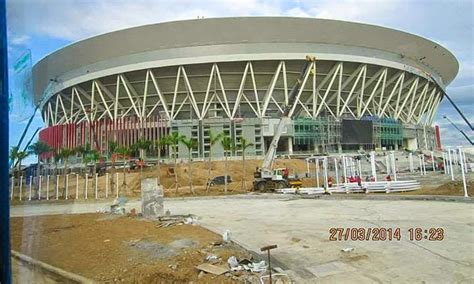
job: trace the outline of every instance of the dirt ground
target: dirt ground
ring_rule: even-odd
[[[237,278],[236,274],[232,277],[223,275],[217,276],[201,272],[194,267],[205,262],[206,255],[213,254],[221,258],[218,265],[227,266],[227,259],[233,255],[239,259],[251,257],[249,253],[234,244],[222,244],[222,236],[217,235],[197,225],[179,225],[158,228],[158,222],[148,221],[140,218],[106,214],[84,214],[80,215],[63,215],[11,218],[11,235],[12,249],[57,267],[100,282],[153,283],[206,283],[239,283],[244,278]],[[252,277],[247,274],[241,277]]]
[[[420,190],[401,193],[407,195],[437,195],[460,196],[464,196],[464,192],[463,185],[462,181],[451,181],[436,187],[430,186],[423,186]],[[467,186],[468,194],[469,196],[473,196],[474,192],[474,181],[470,181]]]
[[[252,191],[253,175],[256,168],[261,165],[261,160],[247,160],[245,163],[245,171],[241,160],[235,161],[228,161],[227,172],[232,180],[228,185],[226,193],[223,185],[216,185],[210,188],[209,192],[205,191],[208,178],[208,162],[193,162],[192,169],[192,181],[196,196],[209,195],[237,194]],[[168,174],[168,169],[173,167],[173,164],[162,164],[160,168],[160,174],[161,183],[164,187],[164,192],[166,197],[173,197],[188,196],[192,195],[189,186],[188,163],[179,163],[177,168],[178,184],[178,190],[176,193],[175,177]],[[119,195],[125,195],[129,197],[140,197],[140,185],[141,175],[146,178],[157,178],[158,167],[151,167],[149,168],[144,168],[142,174],[138,169],[125,173],[126,186],[123,186],[124,177],[122,169],[117,169],[119,190]],[[291,169],[290,174],[298,173],[303,174],[306,170],[306,166],[304,160],[293,159],[295,160],[277,160],[275,163],[276,167],[287,167]],[[98,177],[97,194],[99,198],[104,198],[107,190],[107,196],[110,198],[116,196],[116,189],[110,185],[112,174],[109,174],[109,184],[108,190],[106,187],[106,175]],[[211,178],[225,174],[225,163],[222,161],[212,161]],[[68,180],[68,198],[72,200],[76,198],[76,174],[70,174]],[[85,177],[79,176],[77,184],[77,192],[80,200],[85,198]],[[87,196],[92,199],[95,198],[95,189],[93,180],[89,175],[87,183]],[[56,181],[52,175],[50,178],[50,189],[48,194],[50,199],[55,199],[56,194],[55,185]],[[60,176],[58,181],[59,187],[59,199],[63,199],[64,177]],[[28,200],[29,189],[27,185],[23,185],[22,192],[22,201]],[[46,190],[47,186],[47,181],[43,178],[41,195],[44,200],[47,194]],[[15,197],[12,203],[13,205],[23,203],[18,200],[19,187],[17,186],[15,190]],[[313,185],[315,181],[307,180],[304,185],[309,186]],[[33,190],[33,199],[37,199],[35,196],[35,190]],[[245,176],[245,187],[242,181]]]
[[[252,191],[253,176],[255,169],[261,165],[261,160],[246,160],[244,169],[241,159],[234,161],[228,161],[227,172],[231,177],[232,182],[228,184],[226,193],[223,185],[217,185],[210,188],[209,193],[206,189],[208,177],[208,162],[193,162],[192,169],[192,182],[194,191],[192,195],[189,185],[188,164],[184,162],[178,164],[177,172],[178,180],[178,188],[176,192],[175,177],[168,174],[168,169],[172,168],[174,164],[162,164],[160,168],[161,183],[164,187],[165,197],[174,197],[234,194],[239,194]],[[124,177],[122,169],[117,169],[119,195],[130,197],[139,197],[141,176],[148,178],[156,178],[158,171],[157,167],[144,168],[142,173],[137,169],[125,174],[126,186],[123,185]],[[462,186],[459,182],[449,183],[436,187],[422,184],[422,189],[402,194],[428,195],[463,195]],[[304,159],[280,159],[275,161],[275,167],[288,167],[291,175],[298,174],[301,178],[306,171],[306,165]],[[76,189],[79,199],[85,199],[85,180],[84,176],[79,176],[76,188],[76,174],[69,175],[68,198],[73,201],[76,197]],[[114,198],[117,194],[116,188],[111,185],[112,174],[109,174],[109,186],[106,188],[106,175],[98,177],[97,194],[98,198]],[[212,161],[211,177],[225,175],[225,163],[221,161]],[[15,188],[15,198],[11,203],[15,205],[23,202],[28,199],[28,187],[23,185],[22,196],[23,201],[18,200],[19,187]],[[89,199],[95,199],[95,189],[93,179],[89,176],[87,184],[87,195]],[[54,177],[50,176],[49,198],[55,199],[56,194]],[[302,178],[303,187],[316,186],[314,178]],[[63,199],[64,177],[59,177],[59,199]],[[46,198],[47,180],[42,181],[42,199]],[[34,191],[32,199],[37,199]],[[324,181],[321,176],[320,185]],[[472,191],[472,181],[469,189]],[[241,181],[245,179],[245,184]]]

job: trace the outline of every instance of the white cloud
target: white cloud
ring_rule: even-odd
[[[9,44],[12,45],[24,45],[28,43],[31,37],[23,34],[24,35],[13,36],[9,38]]]
[[[281,1],[275,0],[260,1],[254,0],[241,0],[237,1],[227,0],[210,0],[198,1],[184,0],[170,1],[138,0],[134,1],[114,0],[91,1],[67,0],[8,0],[8,20],[11,31],[16,34],[30,34],[70,40],[77,40],[87,37],[115,30],[141,25],[174,20],[194,19],[199,16],[210,17],[253,15],[276,15],[283,14],[281,7]]]
[[[10,46],[33,45],[33,38],[42,37],[73,41],[115,30],[141,25],[175,20],[194,19],[200,16],[206,17],[253,16],[285,16],[314,17],[361,22],[386,26],[417,34],[435,40],[454,52],[460,63],[460,71],[457,78],[451,84],[448,91],[470,119],[474,117],[474,98],[472,94],[474,74],[474,27],[474,5],[472,1],[390,0],[383,1],[371,0],[204,0],[197,1],[193,0],[24,0],[7,0],[7,5]],[[442,119],[442,114],[448,113],[451,119],[462,124],[452,107],[443,101],[436,119],[442,124],[442,138],[453,145],[463,140],[462,136]]]

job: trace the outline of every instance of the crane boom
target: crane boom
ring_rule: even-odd
[[[261,169],[265,171],[270,170],[270,166],[273,159],[275,155],[278,144],[282,133],[285,126],[290,122],[293,108],[296,103],[298,94],[300,93],[300,89],[303,81],[310,69],[311,64],[315,61],[315,57],[310,56],[306,56],[306,60],[303,66],[299,76],[294,85],[290,93],[288,103],[285,107],[281,118],[274,132],[274,135],[267,152],[264,158]]]

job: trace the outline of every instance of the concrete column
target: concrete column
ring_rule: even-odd
[[[291,155],[293,154],[293,139],[292,137],[288,137],[288,141],[287,139],[288,145],[288,154]]]

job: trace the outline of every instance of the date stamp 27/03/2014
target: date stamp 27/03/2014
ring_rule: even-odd
[[[358,227],[360,228],[340,227],[338,228],[334,227],[329,229],[329,241],[400,241],[404,239],[411,241],[440,241],[444,240],[445,234],[445,229],[437,227],[424,228],[416,227],[402,230],[400,227],[392,228],[386,228],[380,227],[368,228]]]

